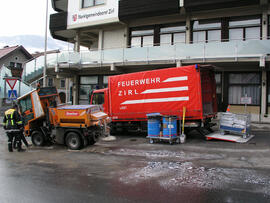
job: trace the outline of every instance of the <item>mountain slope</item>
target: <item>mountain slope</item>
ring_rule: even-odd
[[[0,47],[7,46],[20,45],[24,46],[24,47],[29,53],[33,53],[37,51],[41,52],[45,51],[44,50],[45,39],[44,36],[34,35],[18,35],[14,36],[0,36]],[[47,46],[47,50],[54,50],[58,49],[63,50],[67,50],[68,48],[68,43],[53,39],[54,38],[48,37]]]

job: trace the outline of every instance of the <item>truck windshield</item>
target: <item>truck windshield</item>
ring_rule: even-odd
[[[32,107],[31,96],[29,95],[19,101],[19,105],[21,109],[22,114],[23,113],[28,110],[31,109],[32,109]]]
[[[94,93],[93,95],[92,104],[97,105],[105,104],[104,103],[104,93]]]

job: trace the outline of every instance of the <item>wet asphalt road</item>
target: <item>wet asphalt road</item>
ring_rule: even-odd
[[[205,141],[195,135],[190,137],[185,145],[170,145],[166,143],[149,144],[147,140],[139,136],[117,136],[117,141],[107,142],[101,141],[94,146],[90,146],[80,151],[69,151],[63,146],[56,145],[40,148],[31,146],[26,152],[18,152],[8,153],[7,148],[7,140],[3,130],[0,129],[0,202],[270,202],[270,136],[265,133],[256,133],[256,137],[247,144],[239,144],[216,141]]]

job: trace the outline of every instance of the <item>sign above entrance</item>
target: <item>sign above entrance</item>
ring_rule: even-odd
[[[6,81],[10,87],[11,89],[12,90],[13,90],[15,85],[17,81],[17,79],[6,79]]]
[[[70,29],[85,27],[96,25],[111,23],[119,22],[118,13],[118,7],[119,1],[117,0],[106,0],[104,4],[102,4],[94,6],[90,6],[86,8],[82,8],[82,5],[77,2],[79,1],[69,0],[68,1],[68,15],[67,28]]]

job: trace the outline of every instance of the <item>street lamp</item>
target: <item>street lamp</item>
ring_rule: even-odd
[[[46,21],[45,26],[45,38],[44,53],[44,62],[43,77],[43,87],[46,87],[46,77],[47,61],[47,35],[48,19],[48,0],[46,0],[46,19],[45,23]]]

